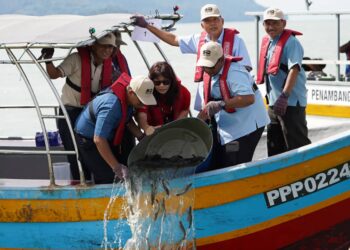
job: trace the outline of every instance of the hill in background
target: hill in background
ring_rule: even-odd
[[[183,22],[196,22],[200,20],[200,7],[209,2],[197,0],[176,0],[178,1],[168,0],[164,1],[158,0],[79,0],[0,0],[0,14],[14,14],[37,15],[65,14],[88,15],[93,15],[105,13],[141,13],[146,15],[155,14],[156,9],[161,13],[171,13],[173,6],[178,5],[180,8],[179,13],[184,14]],[[226,21],[237,21],[252,20],[252,18],[244,15],[245,11],[260,11],[264,10],[264,7],[255,3],[254,0],[235,1],[233,0],[217,0],[215,2],[219,7]]]

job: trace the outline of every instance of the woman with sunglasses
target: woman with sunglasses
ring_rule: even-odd
[[[155,129],[169,122],[179,119],[187,117],[189,113],[191,95],[187,88],[183,86],[178,78],[177,78],[171,65],[166,62],[157,62],[150,68],[149,77],[153,82],[155,87],[153,93],[156,99],[157,103],[156,105],[145,106],[137,111],[137,120],[139,125],[146,135],[149,135],[153,133]]]

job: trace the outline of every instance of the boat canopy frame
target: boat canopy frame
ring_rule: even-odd
[[[117,31],[128,34],[131,39],[134,24],[130,14],[106,14],[102,15],[90,16],[85,17],[81,16],[68,16],[64,15],[46,16],[0,15],[0,50],[5,50],[9,59],[0,59],[0,64],[10,64],[15,65],[25,84],[33,102],[33,106],[0,106],[0,109],[35,109],[43,134],[44,144],[44,150],[38,150],[34,149],[20,150],[0,149],[0,154],[9,154],[18,155],[23,154],[46,155],[48,164],[50,187],[56,187],[55,178],[53,170],[52,155],[75,155],[78,165],[80,177],[80,185],[86,186],[86,182],[79,156],[77,145],[74,135],[74,131],[66,109],[55,86],[41,63],[60,61],[67,57],[75,48],[92,45],[96,40],[110,33]],[[51,150],[47,131],[44,119],[66,119],[74,147],[74,151]],[[34,64],[39,70],[48,84],[64,115],[58,115],[57,106],[40,105],[38,99],[30,81],[22,66],[24,64]],[[66,56],[54,57],[50,59],[46,59],[36,58],[32,49],[42,49],[44,48],[51,48],[68,49]],[[169,22],[161,28],[167,30],[172,30],[176,24],[182,17],[175,8],[173,14],[159,14],[157,10],[155,15],[145,17],[159,19]],[[34,28],[39,31],[36,36],[31,33],[31,39],[26,38],[26,30],[29,25],[25,25],[28,20],[32,20],[36,23],[49,30],[45,33],[37,27]],[[145,54],[137,41],[132,40],[143,60],[147,68],[150,69],[150,64]],[[165,54],[157,43],[153,43],[157,50],[165,61],[170,62]],[[44,115],[41,108],[55,108],[55,115]],[[62,37],[58,34],[71,34],[73,30],[77,31],[72,36],[65,38],[70,42],[59,42]],[[16,57],[14,50],[23,49],[23,53],[20,57]],[[54,22],[57,26],[49,28],[46,19]],[[74,21],[71,23],[59,23],[70,18]],[[30,59],[23,60],[21,59],[24,54],[28,55]],[[95,22],[97,26],[89,26]]]

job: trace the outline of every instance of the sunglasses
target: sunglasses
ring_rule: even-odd
[[[170,83],[170,80],[166,79],[162,80],[153,80],[154,85],[157,86],[159,86],[162,82],[163,84],[164,85],[170,85],[171,81]]]

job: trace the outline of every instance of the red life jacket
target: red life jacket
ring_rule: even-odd
[[[127,111],[128,107],[127,100],[127,94],[126,90],[128,85],[129,85],[131,78],[128,74],[123,72],[117,80],[112,84],[111,88],[113,92],[118,98],[120,101],[122,110],[122,114],[120,122],[118,127],[116,130],[113,141],[113,145],[119,145],[121,142],[124,133],[127,117]]]
[[[125,56],[120,52],[122,51],[118,50],[115,57],[116,57],[121,73],[125,73],[129,74],[129,72],[127,62]]]
[[[164,118],[163,113],[160,106],[158,105],[150,105],[152,106],[148,106],[148,110],[149,114],[148,119],[148,123],[153,126],[163,125],[164,123]],[[176,120],[182,110],[182,105],[184,97],[181,93],[181,80],[177,79],[179,90],[179,94],[177,98],[176,99],[175,103],[173,103],[171,107],[170,107],[173,113],[173,120]]]
[[[222,44],[224,55],[232,55],[234,44],[234,36],[239,33],[239,31],[235,29],[231,29],[225,28],[224,31],[223,42]],[[199,66],[196,66],[195,73],[195,77],[194,81],[197,82],[201,82],[203,79],[203,68]],[[200,56],[200,50],[202,46],[205,42],[205,38],[207,34],[204,30],[201,34],[199,41],[197,53],[197,61],[199,60]]]
[[[79,47],[78,50],[81,60],[81,67],[82,65],[81,74],[81,93],[80,104],[83,105],[87,104],[91,99],[91,68],[90,49],[87,47]],[[112,58],[109,58],[103,61],[103,69],[101,83],[102,81],[101,88],[101,89],[111,85],[112,62]]]
[[[287,29],[285,29],[281,35],[275,47],[267,70],[267,74],[271,74],[275,75],[277,74],[280,67],[280,62],[284,46],[291,35],[303,35],[300,32]],[[257,84],[261,84],[264,83],[264,75],[266,62],[266,58],[270,42],[270,37],[266,35],[263,39],[261,45],[259,60],[258,70],[257,77],[257,81],[256,79]]]
[[[220,77],[219,82],[220,92],[223,100],[225,101],[231,98],[230,92],[227,83],[227,77],[230,66],[232,62],[236,62],[242,60],[242,57],[235,57],[228,55],[226,57],[225,55],[225,60],[223,69],[222,74]],[[210,99],[211,93],[210,95],[211,89],[211,78],[208,74],[204,72],[203,80],[204,84],[203,88],[204,92],[204,103],[207,104]],[[235,112],[235,108],[229,108],[225,107],[226,112],[231,113]]]

